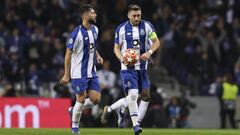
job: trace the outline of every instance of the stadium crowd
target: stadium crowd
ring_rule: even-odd
[[[69,0],[53,0],[49,1],[45,0],[4,0],[0,2],[0,96],[47,96],[51,95],[50,89],[54,88],[58,94],[54,96],[68,97],[71,94],[67,91],[62,92],[58,86],[53,87],[59,80],[63,73],[64,62],[65,44],[70,32],[81,22],[78,12],[79,5],[88,2],[95,6],[98,14],[97,25],[100,31],[98,46],[98,50],[105,60],[111,62],[106,69],[112,71],[115,82],[117,88],[113,88],[113,83],[109,87],[102,82],[103,89],[112,89],[108,94],[112,95],[112,99],[104,98],[106,103],[115,101],[122,94],[114,95],[121,87],[118,77],[120,66],[118,60],[114,57],[113,47],[114,31],[116,26],[125,20],[126,8],[130,3],[137,3],[142,7],[143,15],[143,19],[149,20],[154,26],[162,44],[161,57],[160,65],[154,65],[164,67],[170,75],[175,76],[181,84],[186,85],[191,91],[191,95],[210,95],[209,91],[214,83],[221,82],[223,74],[227,72],[234,74],[236,82],[240,87],[240,13],[240,2],[236,0],[136,0]],[[163,106],[162,100],[158,103]],[[104,70],[103,66],[98,68]],[[106,72],[102,71],[101,76]]]

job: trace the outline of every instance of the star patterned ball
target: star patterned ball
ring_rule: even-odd
[[[136,50],[132,49],[128,49],[124,52],[123,59],[127,64],[127,66],[131,66],[137,63],[139,59],[139,56]]]

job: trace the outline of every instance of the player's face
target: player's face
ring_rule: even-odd
[[[94,10],[95,9],[91,9],[88,13],[88,22],[92,24],[95,23],[96,23],[97,14],[96,13]]]
[[[140,23],[141,19],[141,10],[136,10],[138,11],[131,11],[128,13],[128,17],[131,23],[136,26],[137,25]]]

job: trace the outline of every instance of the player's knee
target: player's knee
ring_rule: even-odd
[[[90,98],[91,102],[96,105],[97,104],[100,102],[100,98]]]
[[[78,97],[77,96],[76,101],[80,103],[84,103],[85,101],[85,96],[81,96],[83,97]]]
[[[141,94],[141,100],[145,101],[149,101],[150,99],[150,95],[148,94]]]
[[[146,96],[141,96],[141,100],[146,101],[150,101],[150,96],[148,95]]]
[[[150,96],[149,92],[146,91],[146,92],[141,93],[141,100],[145,101],[149,101],[150,100]]]
[[[101,98],[101,94],[95,91],[89,91],[88,95],[89,94],[90,101],[94,104],[95,104],[95,105],[99,103]]]

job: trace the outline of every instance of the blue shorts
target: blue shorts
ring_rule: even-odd
[[[93,77],[91,78],[82,78],[76,79],[72,79],[71,78],[72,88],[75,94],[78,94],[87,90],[94,90],[98,92],[100,92],[101,91],[99,83],[98,77]]]
[[[120,73],[124,89],[127,91],[131,89],[138,89],[140,91],[144,90],[148,90],[150,87],[150,82],[148,77],[147,70],[122,70]]]

